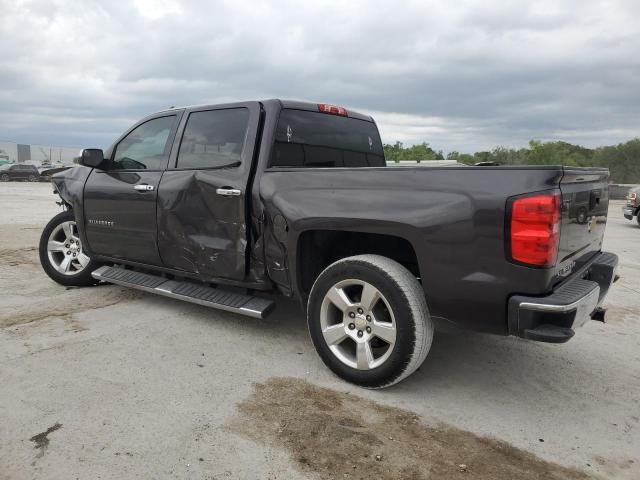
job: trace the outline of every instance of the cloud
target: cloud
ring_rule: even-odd
[[[640,75],[640,60],[635,52],[640,41],[640,4],[634,1],[521,1],[404,2],[356,1],[352,2],[236,1],[211,1],[137,0],[132,2],[0,0],[0,35],[0,140],[40,143],[106,146],[139,117],[169,106],[276,97],[336,103],[375,115],[385,141],[428,142],[437,149],[468,151],[491,148],[496,145],[523,146],[530,138],[575,140],[586,145],[612,144],[640,134],[640,93],[636,83]]]

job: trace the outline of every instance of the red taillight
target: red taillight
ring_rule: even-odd
[[[348,116],[347,110],[345,108],[333,105],[327,104],[318,104],[318,108],[319,112],[324,113],[342,116]]]
[[[547,267],[555,265],[557,258],[560,234],[561,206],[561,199],[559,191],[546,194],[539,194],[531,196],[518,198],[512,201],[511,206],[510,233],[510,250],[511,258],[515,261],[531,265]]]

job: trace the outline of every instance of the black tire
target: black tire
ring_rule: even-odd
[[[636,220],[639,227],[640,227],[640,211],[638,211],[638,213],[636,217]]]
[[[36,176],[35,175],[31,175],[28,177],[28,181],[31,182],[36,182],[38,180]]]
[[[366,388],[385,388],[401,381],[414,372],[424,361],[432,343],[434,329],[422,287],[413,274],[400,264],[386,257],[375,255],[359,255],[340,260],[327,267],[317,278],[311,290],[307,308],[307,316],[310,335],[314,345],[323,362],[337,375],[345,380]],[[339,282],[352,279],[366,282],[377,289],[384,297],[395,319],[396,337],[392,351],[384,363],[374,368],[361,370],[347,365],[332,352],[322,332],[321,321],[321,309],[327,292]]]
[[[64,274],[57,271],[50,261],[47,248],[50,236],[54,229],[65,222],[71,221],[75,222],[75,217],[72,211],[68,210],[60,213],[51,219],[42,232],[39,245],[39,254],[41,265],[45,272],[51,279],[60,284],[66,286],[89,286],[98,283],[90,274],[98,268],[101,264],[91,259],[87,265],[77,274]]]
[[[5,182],[9,182],[10,180],[10,178],[8,174],[2,174],[0,177],[0,181]]]

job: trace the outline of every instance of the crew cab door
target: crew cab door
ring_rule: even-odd
[[[158,190],[158,240],[160,255],[165,266],[191,273],[196,273],[203,279],[223,278],[241,281],[245,276],[248,237],[246,220],[247,216],[247,191],[260,119],[260,104],[256,102],[231,104],[214,108],[191,109],[185,112],[178,132],[179,146],[173,154]]]
[[[173,112],[147,118],[135,126],[117,142],[105,161],[104,169],[94,169],[86,182],[84,192],[84,226],[90,251],[95,254],[155,265],[161,265],[157,243],[156,204],[158,187],[168,160],[181,112]]]

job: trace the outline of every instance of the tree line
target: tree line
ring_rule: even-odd
[[[528,148],[515,149],[503,147],[497,147],[490,151],[480,151],[472,154],[453,151],[446,154],[446,159],[470,165],[480,162],[493,162],[503,165],[555,165],[608,167],[611,173],[611,181],[615,183],[640,183],[640,138],[636,138],[627,142],[616,145],[599,147],[591,149],[561,141],[543,142],[536,140],[530,140]],[[433,150],[427,142],[405,147],[400,141],[393,144],[384,144],[385,159],[389,162],[397,162],[403,160],[444,160],[445,156],[441,150]]]

